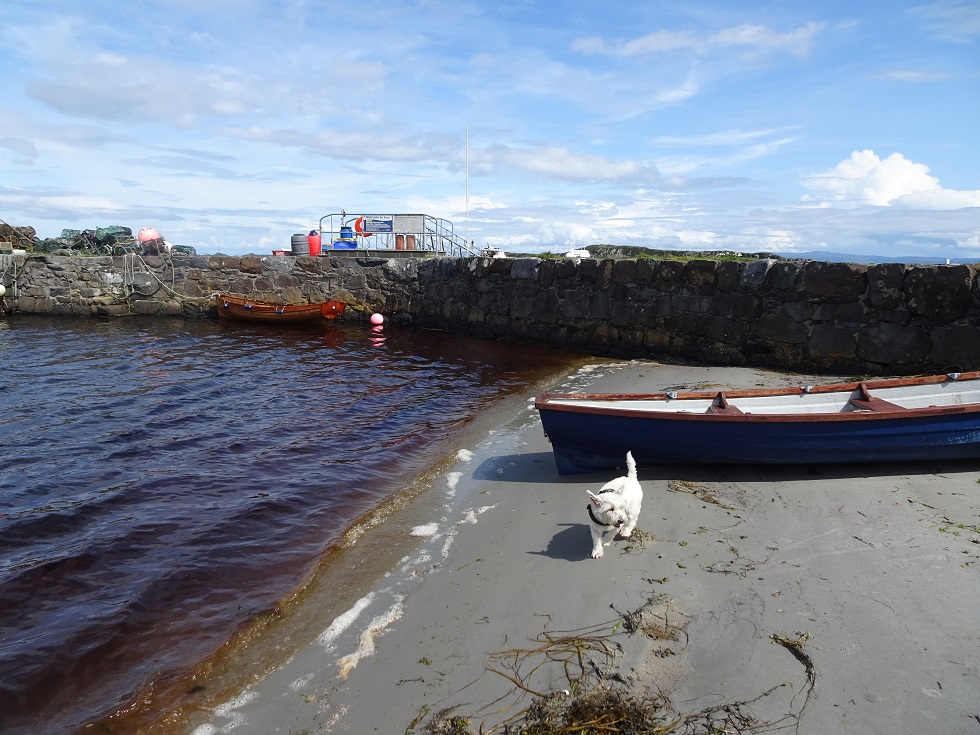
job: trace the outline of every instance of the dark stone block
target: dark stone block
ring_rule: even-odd
[[[882,365],[908,365],[922,362],[932,351],[932,342],[927,330],[914,327],[879,323],[861,328],[858,333],[858,354],[862,359]]]
[[[696,259],[688,262],[684,269],[684,281],[692,285],[699,286],[715,286],[717,283],[717,274],[718,262],[710,260]]]
[[[963,318],[972,304],[973,271],[968,265],[954,266],[919,266],[908,269],[905,276],[903,291],[905,302],[912,313],[937,323],[944,324]]]
[[[661,262],[658,271],[658,278],[662,289],[671,293],[680,291],[683,285],[683,278],[685,266],[685,262],[668,260]]]
[[[697,322],[697,333],[709,339],[724,343],[742,345],[749,333],[749,327],[745,322],[726,316],[706,316]]]
[[[725,261],[718,264],[716,276],[716,285],[723,291],[733,291],[738,288],[744,266],[744,264],[736,261]]]
[[[583,259],[578,264],[576,268],[576,276],[586,283],[596,283],[598,277],[599,261],[592,259]]]
[[[637,277],[637,264],[635,260],[618,260],[613,262],[612,277],[613,284],[627,284],[635,282]]]
[[[896,263],[870,265],[867,273],[868,283],[868,296],[869,304],[875,308],[892,309],[899,309],[902,305],[902,290],[905,274],[905,265]]]
[[[976,369],[980,364],[980,327],[969,325],[957,325],[955,326],[942,326],[934,328],[931,335],[933,348],[930,357],[932,362],[943,371],[961,372]]]
[[[651,258],[639,258],[636,264],[636,279],[639,283],[646,284],[653,284],[657,276],[658,270],[657,266],[659,261]]]
[[[538,268],[541,261],[536,258],[523,258],[511,261],[508,259],[494,259],[493,272],[502,275],[510,275],[511,278],[516,279],[537,280],[538,274]],[[509,267],[504,267],[509,263]]]
[[[538,284],[543,288],[551,288],[556,280],[558,269],[558,263],[563,262],[549,259],[541,262],[538,272]]]
[[[583,289],[578,289],[567,294],[560,301],[559,311],[562,317],[569,319],[579,319],[589,317],[589,298],[587,293]]]
[[[781,344],[802,344],[806,342],[809,330],[806,325],[785,314],[768,314],[761,317],[755,324],[754,338]]]
[[[798,262],[775,262],[772,267],[767,286],[774,291],[795,291],[799,288],[799,284],[803,273],[803,265]]]
[[[848,359],[857,356],[857,339],[854,331],[840,326],[827,324],[813,326],[808,346],[808,353],[811,357],[823,361],[835,359]]]
[[[863,295],[867,289],[867,266],[847,263],[828,263],[808,260],[803,270],[803,287],[807,298],[817,302],[832,300],[853,300],[859,295]]]
[[[608,259],[603,261],[599,264],[596,276],[596,286],[601,290],[608,290],[612,282],[612,277],[615,261]]]

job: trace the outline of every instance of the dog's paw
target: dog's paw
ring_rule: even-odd
[[[633,533],[631,529],[630,531],[621,531],[619,534],[621,538],[627,539],[631,537]]]
[[[602,557],[604,553],[602,548],[601,547],[594,548],[591,554],[591,558],[598,559]]]

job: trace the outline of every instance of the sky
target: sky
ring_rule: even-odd
[[[291,235],[316,228],[321,217],[341,211],[369,214],[421,213],[447,220],[476,246],[528,253],[562,252],[595,244],[634,245],[662,249],[980,259],[980,2],[973,0],[827,2],[655,0],[473,2],[466,0],[324,2],[305,0],[4,0],[0,34],[0,219],[54,238],[64,228],[155,227],[173,244],[193,245],[200,253],[245,254],[290,248]]]

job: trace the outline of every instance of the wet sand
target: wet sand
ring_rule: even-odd
[[[980,462],[792,467],[641,467],[639,477],[645,493],[637,540],[615,540],[601,560],[591,560],[585,490],[597,488],[616,473],[559,477],[529,396],[509,404],[497,429],[473,446],[461,446],[455,460],[432,484],[437,503],[421,503],[401,540],[408,554],[362,581],[362,589],[284,664],[210,711],[195,716],[186,731],[195,735],[293,733],[422,733],[431,715],[449,708],[476,732],[517,716],[534,699],[530,693],[567,690],[580,665],[634,691],[660,693],[676,717],[711,717],[737,731],[770,732],[786,727],[799,733],[980,733]],[[680,387],[752,387],[776,383],[794,385],[834,380],[730,368],[701,368],[633,362],[603,364],[570,377],[555,389],[635,392]]]

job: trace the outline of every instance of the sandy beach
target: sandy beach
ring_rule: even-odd
[[[575,696],[577,676],[663,701],[665,724],[677,722],[674,732],[703,732],[710,721],[731,732],[864,733],[980,733],[980,462],[792,467],[664,467],[639,469],[645,499],[636,539],[614,541],[601,559],[591,560],[585,496],[617,473],[560,477],[529,395],[507,401],[492,432],[467,442],[418,499],[354,542],[361,572],[335,588],[331,607],[306,602],[307,636],[285,663],[269,673],[257,669],[250,685],[194,716],[185,731],[194,735],[296,733],[423,733],[435,714],[463,718],[474,733],[515,720],[541,693],[558,692],[557,701]],[[598,362],[562,380],[556,390],[637,391],[672,387],[794,385],[834,380],[749,369],[688,367],[648,362]]]

